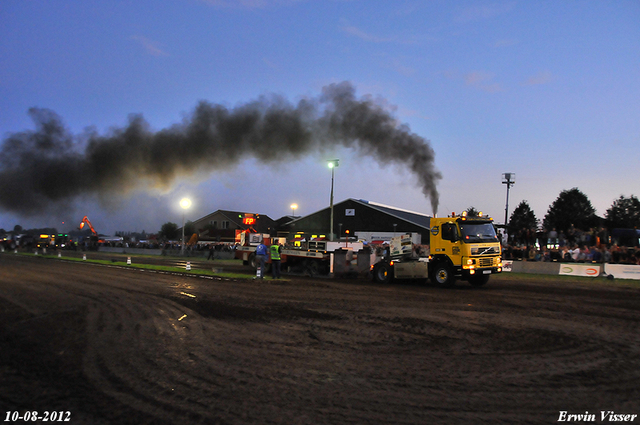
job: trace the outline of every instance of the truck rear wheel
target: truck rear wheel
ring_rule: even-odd
[[[306,275],[310,277],[314,277],[319,275],[320,273],[320,266],[317,260],[310,260],[308,259],[303,262],[303,270]]]
[[[374,266],[373,273],[373,278],[375,282],[380,283],[389,283],[393,278],[393,271],[392,267],[388,264],[384,263],[380,263]]]
[[[309,276],[312,277],[317,276],[319,273],[319,265],[317,261],[312,261],[309,263],[308,270]]]
[[[450,287],[454,286],[455,282],[455,276],[452,269],[448,264],[441,263],[436,266],[432,274],[432,280],[440,286],[445,287]]]

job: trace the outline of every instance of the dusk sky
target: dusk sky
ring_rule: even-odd
[[[0,126],[3,146],[12,135],[37,130],[28,109],[43,108],[56,113],[74,139],[75,152],[82,156],[88,134],[107,137],[128,125],[131,113],[142,117],[154,133],[188,121],[201,100],[233,110],[275,95],[294,105],[304,99],[319,99],[325,87],[347,83],[354,87],[357,100],[369,101],[388,112],[402,130],[425,140],[435,153],[434,167],[443,177],[437,181],[440,216],[474,207],[504,223],[506,188],[501,182],[502,172],[516,173],[516,182],[510,191],[509,214],[525,199],[541,221],[561,191],[576,187],[587,196],[601,217],[619,196],[640,196],[640,2],[636,0],[596,1],[423,1],[307,0],[39,1],[5,0],[0,3]],[[307,215],[329,206],[331,173],[326,160],[340,158],[335,174],[335,201],[363,199],[431,215],[435,213],[414,172],[400,162],[385,164],[365,150],[330,143],[325,147],[267,162],[248,155],[217,167],[186,169],[161,187],[133,173],[126,184],[106,192],[82,190],[33,213],[0,208],[0,228],[57,227],[59,231],[75,229],[86,214],[98,232],[133,231],[157,232],[164,222],[182,223],[181,197],[189,197],[194,204],[185,214],[192,221],[220,208],[265,214],[274,219],[291,213],[290,204],[299,204],[296,215]],[[10,170],[17,161],[6,148],[0,156],[0,172]]]

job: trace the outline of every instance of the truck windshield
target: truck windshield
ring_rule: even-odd
[[[462,235],[462,240],[467,243],[490,242],[498,242],[494,227],[491,223],[474,223],[468,222],[466,223],[460,223],[460,228]]]

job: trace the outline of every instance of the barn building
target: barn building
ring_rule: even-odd
[[[429,224],[430,216],[369,201],[350,198],[334,205],[333,231],[335,241],[339,238],[352,237],[369,241],[380,240],[388,241],[392,236],[407,233],[419,234],[423,242],[428,244]],[[296,234],[304,238],[324,237],[329,238],[331,217],[330,206],[309,215],[292,220],[278,228],[278,235],[292,239]]]

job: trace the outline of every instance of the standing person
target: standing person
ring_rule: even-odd
[[[279,280],[281,271],[281,255],[280,257],[281,249],[281,245],[275,243],[270,246],[270,252],[272,268],[272,277]]]
[[[266,266],[266,262],[268,254],[268,250],[266,246],[262,240],[258,246],[257,245],[256,252],[256,261],[258,265],[259,275],[255,278],[263,279]]]
[[[213,260],[215,259],[214,254],[214,246],[213,244],[209,244],[208,250],[209,252],[208,256],[207,261],[210,259]]]

